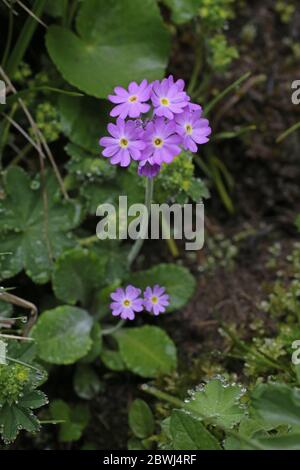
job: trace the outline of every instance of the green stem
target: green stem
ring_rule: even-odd
[[[43,372],[39,369],[35,367],[30,364],[24,362],[8,356],[6,356],[6,358],[7,360],[29,368],[38,372],[38,373],[42,373]]]
[[[203,64],[203,39],[200,28],[199,24],[197,24],[197,30],[196,28],[197,38],[197,42],[195,50],[195,60],[193,69],[188,87],[188,91],[189,95],[194,96],[194,92],[197,84],[198,78],[199,75]]]
[[[146,182],[145,195],[145,205],[147,209],[147,220],[149,220],[151,205],[152,198],[153,194],[153,186],[154,182],[153,178],[147,178]],[[128,256],[128,263],[129,267],[130,267],[138,255],[143,245],[144,241],[144,235],[146,234],[141,234],[141,237],[136,240],[131,249]]]
[[[179,257],[179,253],[180,254],[176,243],[174,239],[171,237],[170,239],[166,239],[166,242],[168,246],[170,252],[174,258],[175,258]]]
[[[10,50],[12,38],[13,28],[13,12],[12,7],[9,11],[9,16],[8,29],[6,45],[3,56],[2,60],[2,64],[5,69],[5,64],[7,60],[8,55]]]
[[[82,246],[88,246],[100,240],[99,239],[96,234],[91,236],[87,237],[79,240],[79,244]]]
[[[179,251],[175,241],[170,234],[170,238],[167,238],[165,239],[168,246],[170,252],[174,258],[177,258],[179,255]],[[163,213],[162,216],[162,220],[161,218],[162,224],[162,230],[163,234],[165,233],[168,228],[167,225],[164,215]]]
[[[107,335],[111,335],[113,334],[121,328],[123,327],[123,326],[126,322],[126,320],[122,319],[121,319],[116,325],[110,328],[105,329],[101,331],[101,335],[103,336]]]
[[[250,77],[251,73],[252,72],[247,72],[237,80],[231,84],[214,98],[208,104],[205,108],[205,116],[207,116],[214,107],[227,95],[233,91],[237,90],[242,83]]]
[[[72,24],[76,11],[78,4],[77,5],[77,0],[73,0],[73,1],[70,6],[68,16],[67,23],[67,27],[70,28],[71,28]]]
[[[11,123],[10,121],[6,121],[4,125],[3,123],[3,130],[0,141],[0,169],[2,169],[2,162],[4,151],[6,145],[8,140]],[[12,107],[10,112],[9,115],[10,118],[13,118],[18,106],[17,104],[14,104]]]
[[[157,398],[165,401],[175,406],[180,408],[184,405],[183,401],[173,396],[154,387],[147,384],[142,384],[140,389],[144,392],[149,394]]]
[[[300,122],[297,123],[285,131],[276,139],[276,143],[279,143],[286,139],[288,136],[300,128]]]
[[[15,46],[7,62],[6,71],[7,75],[12,79],[19,65],[23,58],[34,33],[38,24],[36,20],[33,16],[29,15],[27,18],[19,36]],[[35,16],[40,17],[43,11],[46,1],[47,0],[35,0],[32,10]]]
[[[62,6],[63,15],[62,16],[62,26],[65,27],[67,26],[68,22],[69,5],[67,4],[69,3],[68,0],[61,0]]]
[[[30,151],[32,148],[32,147],[31,143],[27,143],[24,147],[13,159],[7,166],[6,169],[11,166],[17,165]]]

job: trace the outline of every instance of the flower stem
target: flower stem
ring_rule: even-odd
[[[14,48],[9,57],[7,61],[6,68],[6,72],[8,76],[12,79],[19,65],[22,60],[34,33],[37,27],[38,23],[34,16],[35,16],[40,17],[42,14],[47,0],[35,0],[32,9],[33,16],[28,16],[17,40]]]
[[[126,322],[126,320],[122,319],[116,324],[116,325],[110,328],[105,329],[101,331],[101,335],[103,336],[107,335],[111,335],[113,334],[121,328]]]
[[[128,256],[128,263],[129,267],[130,267],[138,255],[142,247],[144,242],[145,237],[144,239],[145,234],[143,232],[137,240],[136,240],[131,249]],[[147,178],[146,182],[145,195],[145,205],[147,209],[147,221],[149,220],[151,204],[153,193],[153,182],[154,184],[153,178]]]
[[[174,239],[171,237],[170,239],[166,239],[166,242],[168,246],[169,250],[173,257],[174,258],[180,257],[179,256],[180,254],[176,243]]]
[[[144,392],[149,394],[157,398],[165,401],[175,406],[180,408],[183,407],[184,403],[183,401],[173,396],[154,387],[147,384],[142,384],[140,389]]]
[[[174,258],[177,258],[179,255],[180,254],[178,248],[174,239],[173,239],[171,235],[170,238],[166,238],[166,242],[168,246],[170,252]],[[164,214],[162,214],[162,230],[163,234],[167,233],[168,227],[168,225],[165,219]]]
[[[100,240],[99,239],[96,234],[85,238],[79,239],[79,244],[82,246],[88,246]]]

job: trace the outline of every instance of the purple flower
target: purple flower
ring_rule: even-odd
[[[179,135],[183,138],[182,144],[185,149],[193,152],[197,152],[197,144],[203,144],[209,141],[208,137],[211,133],[211,129],[209,125],[209,121],[206,119],[200,118],[198,112],[192,112],[186,111],[176,117],[176,130]]]
[[[167,163],[171,163],[175,156],[179,154],[181,150],[179,146],[182,140],[181,137],[175,134],[176,128],[175,121],[165,122],[164,118],[160,117],[148,123],[145,131],[143,137],[146,147],[143,152],[143,160],[151,158],[151,163],[161,165],[163,162]]]
[[[109,114],[114,117],[119,116],[124,119],[128,116],[132,118],[136,118],[140,116],[141,113],[145,113],[150,109],[150,105],[145,103],[145,102],[149,100],[151,92],[151,85],[148,85],[147,80],[143,80],[139,86],[136,82],[131,82],[127,90],[119,86],[114,89],[116,95],[109,95],[108,98],[111,102],[117,104]]]
[[[158,285],[155,285],[153,288],[147,287],[144,292],[144,303],[145,309],[149,312],[153,312],[154,315],[158,315],[161,313],[165,312],[166,308],[169,304],[169,296],[165,292],[165,288]]]
[[[197,112],[199,118],[202,114],[202,108],[199,104],[195,103],[189,102],[186,107],[184,111]]]
[[[141,290],[131,285],[128,285],[125,290],[121,288],[117,288],[111,295],[113,302],[109,305],[112,310],[112,316],[119,316],[124,319],[134,320],[135,316],[135,312],[141,312],[143,309],[143,300],[139,297],[141,293]]]
[[[173,119],[175,114],[180,114],[187,105],[189,98],[187,94],[183,90],[184,84],[183,80],[178,80],[176,83],[171,75],[170,77],[163,79],[161,82],[157,81],[154,82],[152,88],[151,98],[154,108],[154,113],[158,116],[163,116],[169,119]]]
[[[156,176],[160,172],[161,166],[162,165],[153,162],[153,158],[150,158],[140,161],[138,169],[138,174],[141,176],[145,176],[149,178],[152,178]]]
[[[169,86],[173,86],[171,85],[175,84],[179,92],[180,90],[180,92],[184,91],[185,85],[185,83],[183,79],[179,79],[176,81],[174,81],[174,79],[173,75],[170,75],[168,78]]]
[[[116,124],[110,123],[107,128],[112,137],[104,137],[100,139],[99,144],[106,148],[102,151],[102,155],[106,157],[111,158],[110,163],[114,165],[118,164],[123,167],[127,167],[130,163],[131,159],[138,160],[141,156],[141,150],[145,149],[145,144],[141,139],[141,135],[142,131],[135,122],[130,120],[126,122],[119,117]]]

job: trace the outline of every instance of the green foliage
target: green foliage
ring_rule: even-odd
[[[70,231],[80,223],[80,206],[73,202],[62,202],[56,180],[53,174],[48,173],[44,190],[42,182],[38,179],[31,182],[28,174],[18,167],[12,167],[6,172],[4,186],[6,197],[0,203],[0,210],[2,214],[2,221],[0,231],[0,238],[1,252],[11,253],[0,255],[0,276],[4,279],[12,277],[25,268],[26,273],[35,283],[42,284],[49,280],[53,264],[53,259],[61,254],[63,250],[74,245],[74,239]],[[47,196],[47,215],[45,216],[43,200],[43,191]]]
[[[287,289],[283,282],[279,280],[275,283],[272,291],[269,296],[269,299],[262,304],[263,309],[267,312],[276,317],[282,316],[283,314],[290,315],[294,318],[300,318],[300,309],[299,298],[300,280],[298,279],[293,279]]]
[[[109,164],[107,160],[99,158],[99,155],[96,155],[84,149],[73,143],[69,143],[65,148],[66,153],[68,154],[70,158],[66,166],[70,176],[71,175],[76,176],[76,180],[83,181],[88,178],[88,184],[85,188],[85,195],[89,189],[93,180],[94,179],[103,177],[112,180],[116,173],[116,168]],[[107,186],[107,192],[109,196],[109,189]],[[95,206],[96,208],[97,201],[96,200]]]
[[[228,270],[232,270],[235,265],[235,260],[237,256],[238,252],[238,248],[235,243],[220,233],[220,234],[213,235],[207,238],[206,242],[206,246],[208,254],[202,264],[199,268],[202,271],[209,271],[214,272],[214,270],[220,267]]]
[[[191,199],[196,202],[201,202],[202,198],[209,198],[209,192],[204,182],[200,179],[194,177],[194,165],[192,155],[188,152],[181,152],[173,161],[172,165],[164,165],[161,171],[156,179],[155,198],[158,202],[162,203],[169,200],[182,204],[187,203],[189,199]]]
[[[204,26],[209,29],[218,29],[222,27],[226,21],[232,19],[234,16],[233,6],[234,0],[163,0],[166,5],[172,10],[172,18],[175,23],[181,24],[191,20],[192,18],[197,16],[201,18]]]
[[[221,72],[225,70],[231,64],[233,60],[239,57],[238,51],[235,46],[229,46],[227,40],[224,34],[216,34],[208,40],[208,45],[211,50],[211,54],[210,61],[213,68],[217,71]]]
[[[299,232],[300,232],[300,214],[298,214],[295,220],[295,224]]]
[[[91,347],[92,343],[90,335],[92,324],[92,319],[86,311],[78,308],[65,305],[48,311],[43,312],[33,330],[32,335],[36,342],[37,348],[37,353],[40,358],[49,363],[56,364],[71,364],[75,362],[86,355]]]
[[[0,365],[0,402],[2,405],[6,402],[10,405],[15,402],[17,402],[21,392],[29,380],[29,369],[25,366],[18,364],[14,364],[9,366],[5,365]]]
[[[47,142],[52,142],[58,139],[61,131],[59,120],[59,114],[56,108],[49,102],[45,102],[43,103],[39,103],[36,109],[36,115],[35,117],[37,126],[43,134]],[[34,135],[34,131],[35,130],[31,129],[31,134]]]
[[[126,367],[119,351],[116,351],[107,349],[103,349],[101,352],[101,359],[104,364],[107,368],[112,370],[115,371],[122,371],[126,369]]]
[[[210,29],[218,29],[223,27],[224,23],[234,17],[233,4],[235,0],[200,0],[200,5],[199,14],[205,26]]]
[[[80,398],[84,399],[89,400],[93,398],[98,395],[101,390],[103,389],[103,385],[99,379],[97,374],[92,367],[84,364],[78,364],[75,372],[73,381],[74,389],[76,393]]]
[[[220,450],[221,448],[217,440],[195,417],[191,416],[182,410],[174,410],[171,415],[170,424],[170,432],[172,443],[172,447],[177,450]]]
[[[95,290],[100,288],[104,281],[105,267],[107,259],[96,256],[96,254],[85,249],[76,249],[65,252],[57,261],[53,273],[52,281],[55,294],[57,298],[67,303],[72,304],[79,302],[84,306],[91,304]]]
[[[143,271],[143,258],[136,260],[132,274],[127,257],[132,244],[122,240],[100,241],[95,236],[95,207],[104,202],[117,203],[120,195],[128,195],[128,204],[143,202],[145,178],[138,177],[136,162],[127,170],[112,166],[101,154],[99,138],[106,134],[111,106],[106,97],[117,84],[127,88],[129,81],[162,78],[167,67],[178,78],[184,74],[193,101],[201,101],[206,115],[230,93],[235,93],[249,77],[249,72],[222,90],[218,90],[215,78],[226,78],[229,67],[239,54],[227,31],[235,14],[233,0],[36,0],[30,6],[47,26],[32,38],[38,22],[18,5],[18,16],[12,15],[12,37],[0,37],[5,49],[2,65],[18,92],[9,94],[0,128],[1,185],[0,192],[0,277],[27,294],[29,300],[36,303],[39,310],[38,319],[26,339],[30,325],[14,319],[23,305],[13,306],[0,300],[0,333],[6,342],[7,334],[20,336],[19,340],[10,338],[7,345],[7,365],[0,365],[0,433],[6,443],[13,442],[21,429],[37,433],[45,415],[53,425],[46,436],[56,432],[60,443],[71,443],[81,439],[91,418],[86,400],[102,399],[107,381],[113,379],[115,388],[124,381],[138,382],[150,378],[152,383],[138,386],[145,391],[152,387],[158,403],[135,399],[129,409],[130,449],[210,450],[229,449],[299,449],[300,399],[296,383],[300,384],[300,367],[291,365],[292,341],[299,338],[300,250],[297,246],[288,261],[286,276],[279,273],[267,301],[260,308],[275,320],[274,337],[267,337],[263,317],[250,324],[251,341],[240,339],[236,327],[230,328],[223,350],[230,354],[215,361],[200,352],[196,361],[177,350],[173,341],[163,329],[167,318],[138,314],[132,326],[112,317],[109,306],[111,292],[129,282],[142,288],[162,284],[171,298],[167,314],[179,315],[196,290],[196,279],[182,264],[187,258],[183,256],[178,263],[159,264]],[[200,202],[209,196],[208,187],[213,183],[229,213],[235,212],[230,193],[234,186],[233,178],[223,162],[229,150],[221,154],[202,147],[200,156],[182,152],[171,165],[165,165],[155,180],[153,202]],[[204,268],[212,271],[217,266],[227,269],[235,266],[237,249],[230,240],[217,236],[208,239],[208,256]],[[43,416],[32,413],[47,403],[47,397],[37,388],[45,382],[46,375],[37,357],[60,384],[62,373],[71,379],[63,397],[77,396],[75,404],[56,398]],[[220,129],[214,141],[236,139],[256,127],[240,125],[233,129]],[[51,151],[43,144],[45,157],[41,162],[32,141],[37,138],[28,111],[33,117]],[[295,11],[294,3],[278,1],[273,5],[283,22],[289,22]],[[256,35],[252,20],[244,29],[240,38]],[[63,199],[57,180],[58,171],[69,196]],[[195,168],[195,161],[209,181],[207,187]],[[240,380],[247,382],[247,391],[235,382],[237,369]],[[215,372],[226,370],[226,379],[212,377]],[[49,171],[52,152],[57,172]],[[32,442],[32,447],[44,445],[44,438]],[[277,375],[277,383],[268,383],[270,374]],[[280,141],[294,130],[294,126],[280,136]],[[82,449],[93,447],[93,443],[83,442]],[[171,33],[174,58],[170,62]],[[20,100],[29,108],[24,114]],[[195,385],[208,379],[207,383],[199,387]],[[186,400],[181,399],[192,388]],[[244,370],[235,360],[245,364]],[[162,432],[155,435],[161,424]]]
[[[247,398],[241,405],[241,393],[245,394],[246,390],[235,384],[225,383],[222,378],[210,380],[202,391],[195,389],[195,406],[191,410],[189,399],[182,402],[178,399],[150,387],[150,393],[167,401],[171,404],[177,403],[169,416],[161,422],[162,433],[156,437],[160,444],[160,449],[191,450],[220,450],[224,448],[228,450],[258,450],[278,449],[288,450],[300,448],[299,439],[299,390],[289,386],[277,383],[259,384],[252,391],[248,389]]]
[[[176,349],[174,343],[162,329],[154,326],[142,326],[144,327],[127,328],[122,330],[115,335],[119,346],[121,356],[127,368],[136,374],[147,378],[155,377],[171,373],[176,368],[177,364]]]
[[[90,419],[90,414],[88,409],[86,405],[79,404],[74,406],[68,405],[65,401],[61,400],[54,400],[50,405],[50,410],[51,416],[53,420],[62,421],[64,422],[59,425],[59,442],[71,442],[79,440],[88,424]]]
[[[227,428],[230,428],[239,423],[244,415],[244,409],[240,402],[242,396],[245,392],[240,385],[233,384],[229,384],[220,379],[214,379],[207,383],[202,390],[197,390],[192,394],[191,399],[187,401],[184,407],[185,410],[190,412],[196,417],[211,420],[215,423],[223,426]]]
[[[275,10],[279,13],[281,21],[284,23],[289,23],[296,10],[296,8],[294,4],[290,1],[276,0],[275,6]]]
[[[7,364],[0,365],[0,434],[6,444],[15,440],[20,431],[24,429],[29,432],[34,433],[40,430],[40,423],[37,417],[34,415],[33,410],[37,409],[48,403],[46,395],[37,388],[45,377],[42,369],[36,367],[35,361],[35,350],[33,344],[18,344],[14,342],[7,346]]]
[[[154,418],[152,412],[150,408],[146,402],[140,399],[135,399],[130,407],[128,419],[129,421],[129,426],[131,430],[136,437],[140,439],[144,439],[151,436],[154,432],[155,424]]]
[[[132,284],[144,290],[147,286],[151,286],[157,284],[164,286],[170,297],[170,306],[166,309],[170,312],[182,308],[192,296],[195,289],[195,280],[191,273],[186,268],[172,264],[160,264],[148,270],[132,274],[129,279]]]
[[[77,34],[63,27],[54,25],[48,29],[46,40],[48,50],[51,58],[65,79],[70,83],[88,94],[101,98],[106,98],[107,94],[117,85],[126,85],[132,80],[142,80],[145,76],[150,80],[159,78],[163,75],[167,62],[169,47],[169,38],[162,21],[156,2],[149,0],[144,0],[141,4],[140,0],[124,0],[120,2],[116,0],[92,0],[83,3],[77,16],[76,25]]]
[[[172,13],[172,20],[177,24],[181,24],[189,21],[199,13],[202,0],[163,0],[166,5],[171,9]]]
[[[275,426],[283,425],[300,426],[300,390],[288,386],[288,385],[276,383],[270,384],[259,384],[254,390],[252,396],[252,402],[254,407],[257,412],[266,422]]]
[[[97,155],[99,158],[99,146],[98,142],[100,136],[105,134],[106,130],[106,125],[108,121],[108,117],[109,107],[106,101],[101,101],[88,97],[77,97],[61,96],[58,103],[62,131],[70,140],[74,144],[89,153]],[[70,153],[76,151],[76,147],[72,146],[67,147]],[[96,125],[95,123],[100,123]]]

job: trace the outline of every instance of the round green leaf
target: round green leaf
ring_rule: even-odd
[[[95,322],[93,325],[90,335],[92,341],[92,345],[87,354],[79,361],[82,363],[86,364],[94,362],[101,352],[103,343],[103,338],[101,330],[101,327],[99,323]]]
[[[88,151],[99,161],[108,168],[111,167],[105,159],[99,159],[99,154],[100,150],[99,143],[99,138],[107,133],[106,127],[109,119],[109,107],[108,102],[103,100],[99,102],[99,100],[89,97],[73,97],[62,95],[59,100],[58,104],[62,130],[65,135],[75,144],[80,147],[77,151],[77,158],[81,149],[81,153],[85,153],[85,158]],[[76,152],[74,145],[70,153]]]
[[[32,337],[36,340],[38,356],[46,362],[54,364],[72,364],[85,355],[86,355],[91,346],[92,342],[90,336],[90,331],[92,327],[92,319],[85,310],[69,306],[62,306],[51,310],[45,311],[39,318],[37,323],[32,331]]]
[[[96,396],[101,390],[103,386],[96,373],[93,368],[87,365],[78,365],[74,377],[74,389],[76,393],[80,398],[88,400]]]
[[[136,437],[143,439],[149,437],[154,433],[155,423],[153,415],[151,409],[145,401],[140,399],[137,399],[132,402],[129,412],[129,416],[128,419],[130,428]]]
[[[172,264],[160,264],[149,270],[135,273],[130,276],[129,282],[138,287],[144,290],[147,286],[151,286],[158,284],[165,287],[170,297],[170,304],[168,308],[168,312],[182,308],[186,304],[193,294],[195,289],[196,283],[194,278],[190,272],[186,268]]]
[[[64,253],[57,261],[53,273],[53,288],[57,298],[70,304],[74,304],[78,301],[85,306],[91,303],[92,297],[95,290],[100,288],[103,283],[104,279],[106,259],[102,259],[90,251],[82,249],[74,249]]]
[[[68,82],[89,94],[101,98],[105,98],[115,85],[127,86],[130,81],[143,79],[154,80],[162,77],[167,63],[170,42],[168,33],[164,25],[156,2],[152,0],[90,0],[83,3],[77,18],[77,34],[60,26],[52,26],[47,30],[46,43],[51,59]]]
[[[254,389],[252,395],[252,403],[259,416],[263,418],[266,423],[275,425],[300,426],[300,393],[299,389],[291,387],[285,384],[275,383],[269,383],[267,384],[258,384]]]
[[[101,359],[105,366],[110,369],[114,371],[121,371],[125,369],[125,366],[121,356],[119,352],[107,349],[103,349],[101,353]]]
[[[128,369],[137,374],[143,377],[155,377],[172,372],[177,366],[176,348],[173,342],[163,330],[157,327],[151,326],[144,326],[135,328],[126,328],[117,333],[116,337],[119,347],[121,355]]]

